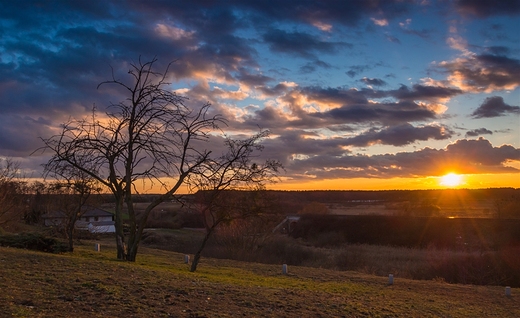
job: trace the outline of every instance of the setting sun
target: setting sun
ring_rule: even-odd
[[[444,186],[451,187],[455,187],[460,185],[463,183],[462,176],[454,173],[450,173],[445,175],[440,178],[440,184]]]

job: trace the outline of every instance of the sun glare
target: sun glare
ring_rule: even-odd
[[[463,183],[462,176],[454,173],[450,173],[445,175],[440,178],[440,184],[444,186],[451,187],[455,187],[460,185]]]

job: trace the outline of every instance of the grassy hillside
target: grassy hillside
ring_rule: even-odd
[[[520,317],[520,289],[513,288],[511,297],[504,296],[504,287],[492,286],[451,285],[438,281],[414,281],[395,277],[394,285],[389,286],[387,277],[370,276],[354,272],[345,272],[290,266],[288,275],[281,275],[281,265],[265,265],[213,259],[203,259],[197,272],[190,274],[181,254],[152,249],[142,248],[135,264],[114,260],[115,251],[108,241],[103,243],[101,252],[93,252],[93,241],[77,247],[75,253],[58,255],[8,248],[0,248],[0,317],[239,317],[358,317],[362,316],[379,317],[415,316],[420,317],[475,317],[479,316]]]

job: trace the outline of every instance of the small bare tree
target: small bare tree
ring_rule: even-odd
[[[249,220],[261,217],[269,212],[266,208],[268,206],[268,202],[265,197],[265,191],[259,188],[248,191],[212,190],[200,191],[196,194],[196,203],[203,219],[205,230],[204,236],[199,247],[194,256],[190,269],[192,272],[196,271],[198,265],[203,251],[207,243],[217,229],[224,225],[230,225],[233,221],[242,220]]]
[[[211,159],[211,152],[203,147],[202,142],[207,141],[211,132],[216,130],[226,121],[219,115],[210,115],[208,103],[196,110],[186,107],[183,103],[185,99],[168,89],[167,79],[169,64],[164,72],[156,72],[153,68],[157,60],[155,58],[150,61],[130,64],[129,78],[124,80],[112,76],[112,80],[101,83],[99,86],[111,85],[120,89],[127,97],[125,101],[111,105],[103,117],[94,109],[91,117],[78,120],[73,119],[63,125],[62,133],[43,140],[45,145],[42,149],[51,150],[52,156],[48,164],[65,163],[86,173],[108,189],[115,198],[115,218],[117,258],[135,262],[139,244],[148,216],[153,209],[162,202],[173,199],[175,194],[192,174],[204,175],[204,170],[212,168],[211,163],[220,161]],[[134,197],[139,194],[135,183],[145,181],[161,185],[163,192],[150,203],[142,213],[137,214],[134,208]],[[128,234],[123,231],[123,212],[125,205],[128,215]],[[230,140],[227,145],[231,153],[234,142]],[[251,152],[243,152],[241,156],[251,156]],[[250,141],[256,143],[261,138],[255,138]]]
[[[216,229],[213,239],[218,250],[224,257],[238,260],[251,261],[255,262],[261,260],[260,251],[267,240],[274,235],[272,230],[278,223],[278,219],[269,207],[266,212],[246,219],[235,219],[229,222],[224,223]],[[273,196],[269,195],[264,199],[271,200]],[[271,194],[268,191],[264,194]]]
[[[55,198],[53,208],[65,214],[64,234],[68,241],[70,253],[74,251],[74,236],[77,221],[85,211],[84,207],[92,194],[101,192],[101,188],[98,180],[94,178],[83,170],[77,168],[63,161],[51,161],[44,165],[44,172],[46,177],[51,177],[56,180],[48,186],[48,194]],[[88,160],[83,159],[83,167],[88,168]],[[97,167],[89,167],[89,171],[95,172]]]
[[[268,160],[262,163],[253,162],[253,153],[263,149],[259,141],[268,136],[268,131],[263,131],[248,139],[242,140],[227,140],[228,152],[216,159],[207,161],[196,171],[190,176],[187,182],[193,188],[198,190],[196,198],[198,206],[197,210],[202,214],[205,226],[205,235],[191,265],[191,271],[195,271],[197,267],[203,250],[207,242],[218,226],[222,223],[229,222],[235,219],[244,219],[259,215],[265,211],[266,200],[260,200],[266,182],[273,182],[282,166],[278,161]],[[227,190],[242,190],[237,192]]]
[[[7,159],[0,159],[0,225],[4,224],[15,219],[16,211],[20,208],[19,206],[22,202],[22,200],[25,184],[20,178],[19,173],[19,164],[8,157]]]

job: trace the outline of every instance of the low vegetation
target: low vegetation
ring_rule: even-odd
[[[505,189],[500,191],[470,192],[472,199],[463,202],[481,202],[475,206],[464,205],[466,211],[483,210],[485,206],[498,211],[495,218],[484,218],[483,214],[470,218],[420,217],[396,213],[341,216],[330,215],[332,205],[340,206],[335,196],[360,195],[364,205],[385,206],[385,211],[398,211],[402,202],[418,202],[419,194],[430,195],[422,206],[440,206],[442,214],[449,206],[451,215],[458,209],[453,200],[460,197],[460,192],[400,192],[396,191],[393,204],[373,200],[377,192],[346,192],[302,193],[282,192],[275,202],[279,210],[271,210],[261,218],[227,220],[218,227],[207,243],[199,269],[196,273],[189,273],[190,264],[183,263],[185,253],[193,259],[205,235],[200,215],[176,202],[165,202],[151,212],[142,237],[142,245],[135,265],[115,260],[116,243],[113,235],[101,236],[94,234],[77,236],[75,252],[56,254],[27,251],[63,252],[59,233],[35,226],[19,213],[19,218],[11,218],[0,229],[0,270],[0,289],[11,291],[0,295],[0,316],[29,317],[109,316],[156,317],[172,317],[299,316],[519,316],[519,303],[516,298],[520,287],[520,219],[504,218],[504,208],[518,204],[518,190]],[[285,216],[299,214],[300,220],[289,237],[272,231]],[[37,191],[20,210],[38,211],[31,207],[42,206]],[[138,214],[147,206],[147,202],[136,202],[134,208]],[[93,252],[94,239],[102,244],[102,252]],[[356,206],[360,202],[349,197],[342,204]],[[281,275],[281,264],[289,264],[289,275]],[[504,286],[512,286],[512,297],[504,296]],[[394,275],[397,284],[387,286],[389,273]],[[104,208],[113,211],[113,202],[105,199]],[[310,218],[303,213],[309,211],[319,214]],[[44,233],[15,235],[22,232]],[[320,196],[328,196],[327,200],[320,200]]]
[[[115,245],[111,240],[102,242],[100,253],[93,250],[94,241],[76,245],[74,253],[58,254],[36,252],[19,249],[0,247],[0,289],[7,292],[0,293],[0,317],[235,317],[239,316],[256,317],[388,317],[408,316],[433,317],[480,317],[487,316],[520,317],[519,289],[512,288],[510,297],[505,296],[504,286],[451,285],[441,281],[414,281],[403,278],[397,273],[393,285],[388,285],[388,278],[347,271],[343,272],[305,267],[288,266],[288,275],[282,275],[281,264],[269,265],[203,258],[198,272],[190,272],[182,254],[147,248],[142,248],[136,263],[121,262],[114,259]]]
[[[264,239],[248,236],[233,239],[224,237],[220,232],[208,244],[202,256],[221,259],[231,259],[269,264],[285,264],[343,271],[355,271],[367,274],[385,276],[391,273],[403,278],[421,280],[437,280],[449,283],[488,285],[505,285],[520,287],[520,247],[505,247],[499,250],[478,251],[441,249],[431,246],[423,249],[402,247],[344,243],[334,245],[330,243],[337,241],[337,233],[324,234],[312,241],[292,238],[280,235],[270,236]],[[146,246],[189,254],[194,254],[203,234],[193,230],[156,230],[147,232],[144,241]]]
[[[69,249],[68,246],[62,242],[54,238],[48,237],[38,233],[22,233],[11,235],[13,234],[0,235],[0,246],[9,247],[19,248],[38,251],[53,253],[62,253],[70,250]]]

